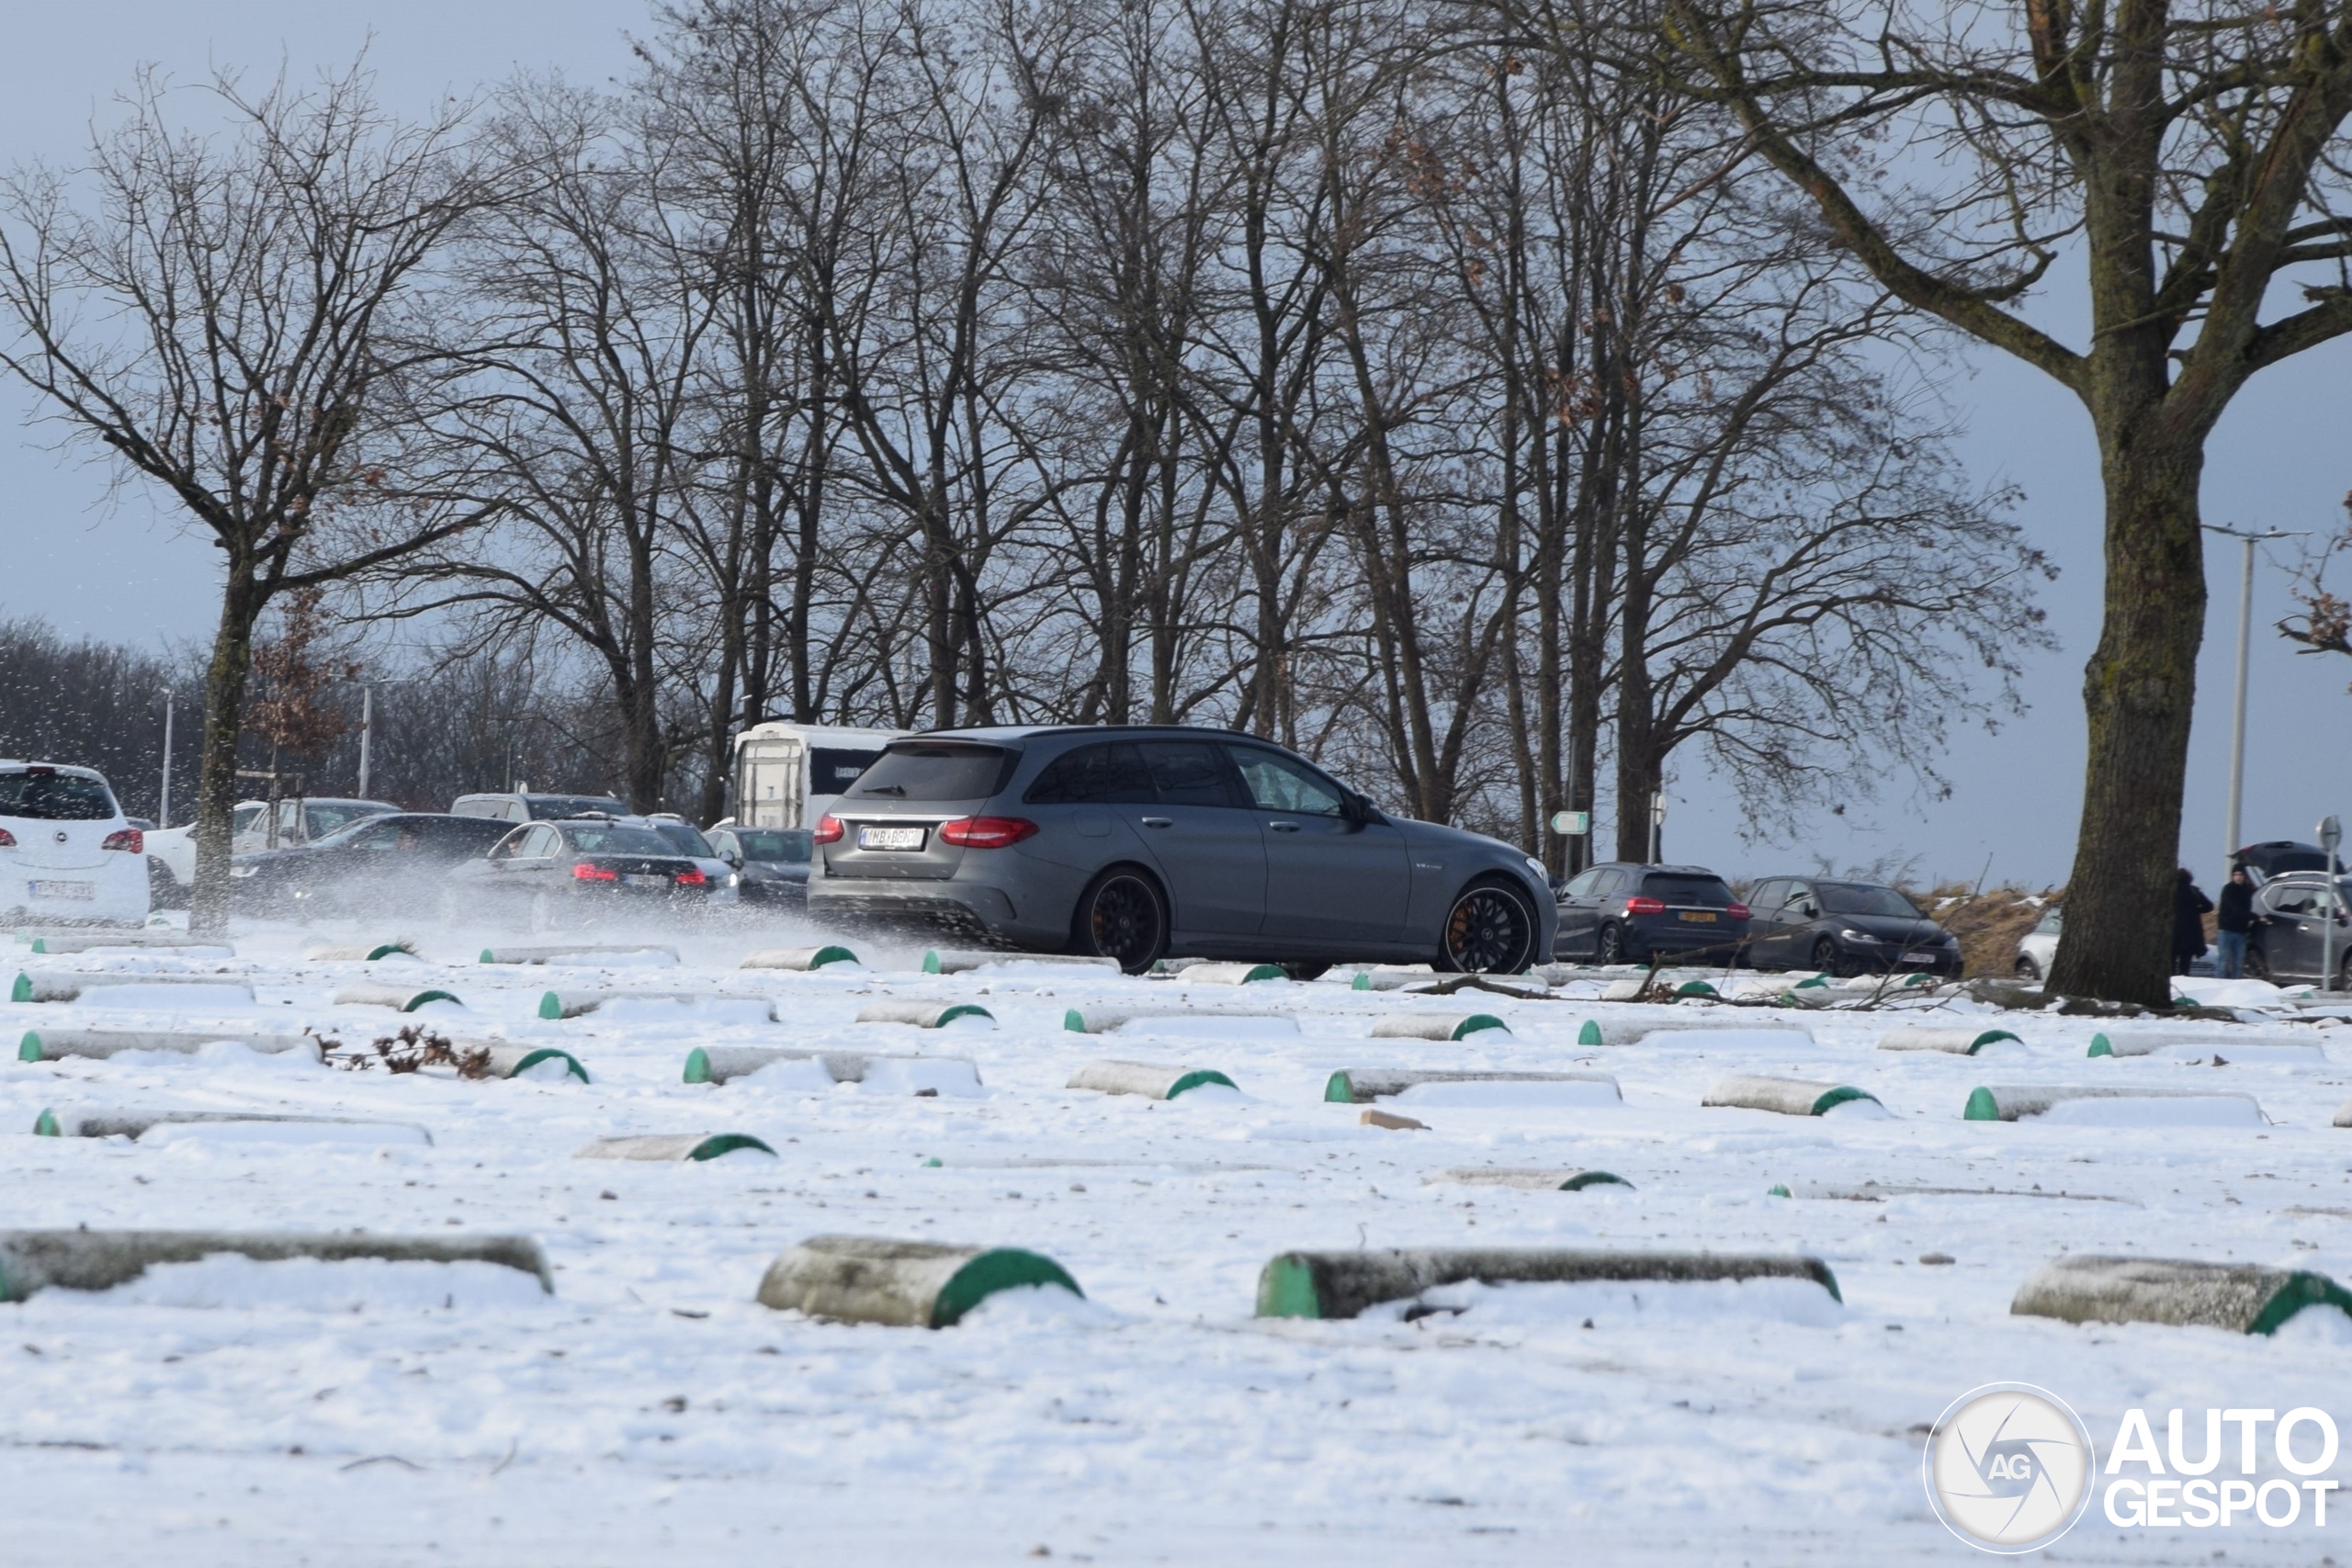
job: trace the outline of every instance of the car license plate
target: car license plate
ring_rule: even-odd
[[[862,827],[859,831],[858,847],[863,851],[921,851],[924,846],[928,829],[920,827],[899,828]]]
[[[1717,919],[1716,912],[1710,910],[1684,910],[1679,912],[1679,919],[1684,921],[1697,923],[1713,923]]]
[[[29,897],[74,900],[92,900],[95,896],[95,886],[91,882],[36,880],[28,883]]]
[[[667,886],[672,880],[669,876],[659,874],[628,874],[623,876],[624,885],[634,886]]]
[[[1926,952],[1911,952],[1905,954],[1905,962],[1912,964],[1932,964],[1936,958],[1936,954]]]

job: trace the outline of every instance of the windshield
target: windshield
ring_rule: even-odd
[[[43,820],[71,821],[107,820],[117,815],[114,801],[105,783],[97,778],[55,772],[30,770],[0,773],[0,817]]]
[[[305,803],[306,830],[310,837],[316,839],[343,830],[352,824],[371,817],[393,814],[394,807],[373,802],[342,801],[329,803],[311,802]]]
[[[851,794],[854,797],[929,802],[980,800],[996,794],[1016,755],[997,747],[949,742],[918,742],[891,745],[858,779]]]
[[[749,830],[736,829],[735,838],[746,861],[771,862],[799,864],[810,863],[811,855],[811,838],[807,830]]]
[[[655,829],[624,825],[567,824],[560,830],[566,842],[578,852],[590,853],[647,854],[674,858],[680,852]]]
[[[1829,913],[1907,919],[1925,918],[1914,903],[1894,888],[1871,885],[1820,883],[1815,885],[1824,909]]]
[[[532,818],[537,820],[553,820],[595,813],[620,816],[628,815],[628,807],[618,800],[609,797],[535,795],[526,797],[526,807]]]
[[[266,808],[264,805],[252,805],[236,807],[232,816],[232,831],[242,833],[255,826],[260,820]]]
[[[1644,895],[1671,905],[1725,908],[1733,902],[1728,886],[1716,876],[1652,873],[1644,877],[1641,890]]]
[[[808,764],[810,795],[839,795],[849,789],[865,771],[884,754],[878,750],[852,750],[833,748],[820,748],[810,750]]]
[[[715,852],[700,832],[687,823],[664,821],[653,824],[652,830],[670,844],[675,852],[691,857],[715,858]]]

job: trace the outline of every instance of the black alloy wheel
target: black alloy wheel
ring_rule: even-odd
[[[2266,981],[2270,981],[2273,977],[2267,955],[2259,946],[2249,945],[2242,965],[2244,975],[2249,978]]]
[[[1504,887],[1485,884],[1467,889],[1455,902],[1442,931],[1439,968],[1454,972],[1515,974],[1524,971],[1531,960],[1536,923],[1524,900]]]
[[[1620,964],[1627,962],[1622,934],[1618,927],[1611,922],[1600,927],[1596,942],[1596,964],[1605,966]]]
[[[1166,904],[1157,886],[1142,872],[1115,866],[1099,874],[1080,898],[1074,919],[1073,945],[1083,955],[1114,957],[1127,975],[1140,975],[1149,970],[1167,949],[1169,924]]]
[[[1814,968],[1822,973],[1842,976],[1849,974],[1849,966],[1842,961],[1838,947],[1833,938],[1825,936],[1816,941],[1811,955]]]

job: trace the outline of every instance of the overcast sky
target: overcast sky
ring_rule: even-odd
[[[1908,861],[1918,874],[1974,880],[1982,871],[2038,885],[2064,880],[2071,863],[2083,761],[2082,666],[2098,634],[2101,501],[2088,422],[2071,396],[2034,372],[1987,351],[1965,363],[1950,393],[1971,425],[1962,450],[1976,478],[2022,486],[2024,524],[2064,572],[2044,595],[2061,647],[2028,662],[2030,713],[1993,736],[1963,729],[1945,764],[1951,797],[1923,801],[1904,779],[1889,780],[1879,800],[1815,814],[1792,842],[1746,843],[1739,812],[1691,758],[1669,791],[1668,854],[1737,874]],[[409,110],[528,66],[594,82],[627,73],[627,33],[647,29],[642,0],[405,0],[398,6],[267,0],[27,3],[0,3],[10,47],[0,65],[0,159],[71,159],[143,62],[194,81],[216,62],[273,72],[282,59],[300,73],[344,63],[367,41],[388,107]],[[141,643],[207,636],[216,604],[214,552],[135,491],[109,500],[105,470],[48,449],[54,434],[21,426],[22,398],[0,389],[0,615],[40,615],[65,632]],[[2208,522],[2330,533],[2352,475],[2352,346],[2341,343],[2262,375],[2241,395],[2211,444],[2203,497]],[[2245,838],[2309,837],[2319,816],[2352,806],[2343,786],[2352,769],[2352,660],[2299,655],[2269,628],[2292,608],[2283,572],[2257,567]],[[2222,865],[2240,547],[2216,538],[2207,551],[2211,588],[2180,857],[2211,886]],[[2080,345],[2063,296],[2044,305],[2041,319]]]

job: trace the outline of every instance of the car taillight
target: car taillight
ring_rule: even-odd
[[[585,863],[576,863],[572,868],[573,879],[586,882],[616,882],[620,876],[617,872]]]
[[[17,842],[12,834],[4,829],[0,829],[0,848],[17,848]]]
[[[991,849],[1010,846],[1036,834],[1040,829],[1037,824],[1028,819],[989,817],[976,817],[947,821],[939,827],[939,836],[944,842],[966,848]]]
[[[1751,912],[1748,906],[1739,902],[1734,902],[1726,907],[1726,913],[1729,918],[1735,919],[1747,919],[1750,918]]]
[[[707,877],[699,868],[691,868],[677,874],[674,879],[676,885],[684,886],[701,886],[707,885]]]
[[[1637,896],[1627,898],[1625,912],[1629,915],[1655,915],[1664,913],[1667,907],[1662,900],[1644,896]]]
[[[143,854],[143,831],[136,828],[128,828],[110,834],[103,840],[102,849],[107,851],[119,851],[137,854]]]
[[[843,825],[831,815],[824,815],[812,831],[812,842],[819,844],[829,844],[838,842],[843,839],[845,830]]]

